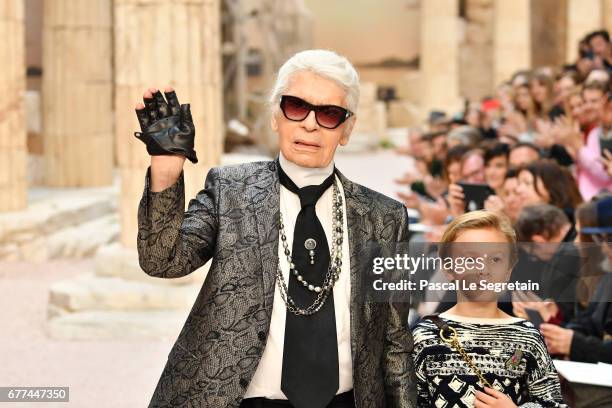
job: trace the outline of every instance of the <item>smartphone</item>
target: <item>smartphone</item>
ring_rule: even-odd
[[[484,203],[489,196],[495,194],[495,192],[491,187],[486,184],[474,184],[470,183],[458,182],[457,184],[462,187],[464,195],[465,207],[466,212],[483,209],[484,207]]]
[[[609,131],[605,134],[600,135],[599,139],[601,156],[605,158],[606,157],[604,152],[607,150],[611,153],[612,153],[612,130],[610,131]]]
[[[533,324],[535,328],[539,330],[541,324],[544,323],[543,319],[539,312],[540,311],[538,311],[534,309],[526,308],[524,309],[527,314],[529,321]]]

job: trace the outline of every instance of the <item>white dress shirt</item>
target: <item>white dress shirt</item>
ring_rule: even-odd
[[[281,390],[281,378],[286,316],[286,306],[281,297],[278,284],[276,282],[269,333],[265,349],[256,371],[243,398],[262,397],[270,399],[288,399]],[[344,219],[343,223],[342,268],[339,279],[334,285],[333,294],[339,362],[339,385],[338,394],[353,389],[351,346],[350,321],[350,259],[345,200],[342,184],[336,175],[340,194],[342,198]],[[282,169],[299,188],[309,185],[320,184],[333,172],[334,165],[333,161],[326,168],[304,168],[286,160],[281,152],[279,159]],[[280,210],[283,217],[288,247],[293,248],[293,236],[296,218],[301,208],[299,197],[281,185],[280,190]],[[332,240],[332,220],[333,188],[328,188],[315,204],[315,211],[323,227],[330,249]],[[289,276],[289,265],[279,236],[278,256],[282,273],[286,282],[295,278]]]

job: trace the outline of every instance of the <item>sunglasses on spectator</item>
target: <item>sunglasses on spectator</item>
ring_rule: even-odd
[[[311,111],[315,111],[315,117],[316,121],[321,127],[329,129],[335,129],[348,119],[354,113],[342,107],[334,105],[313,105],[297,97],[288,95],[281,95],[280,107],[285,117],[292,121],[302,121],[307,118]]]

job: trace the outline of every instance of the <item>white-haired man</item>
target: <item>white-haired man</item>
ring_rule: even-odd
[[[407,240],[408,227],[405,208],[398,202],[348,180],[333,166],[336,147],[347,143],[354,124],[359,95],[359,78],[350,61],[328,50],[310,50],[297,53],[281,67],[270,100],[272,111],[271,126],[279,135],[280,154],[277,160],[210,169],[203,189],[184,211],[183,163],[186,157],[197,162],[193,147],[194,129],[188,105],[180,105],[172,89],[167,89],[166,98],[154,88],[147,91],[136,111],[143,132],[135,134],[146,144],[151,160],[138,213],[138,249],[141,268],[149,275],[161,278],[174,278],[187,275],[212,258],[210,271],[173,349],[152,397],[150,407],[296,407],[300,408],[347,407],[412,407],[417,397],[411,356],[412,338],[407,326],[408,303],[385,303],[363,302],[360,252],[368,242],[397,242]]]

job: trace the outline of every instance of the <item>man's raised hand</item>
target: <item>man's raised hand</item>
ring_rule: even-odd
[[[174,90],[167,88],[164,93],[165,97],[158,89],[150,89],[145,92],[143,99],[144,104],[137,104],[136,113],[142,132],[135,132],[135,136],[146,144],[147,151],[151,156],[174,155],[184,156],[194,163],[198,161],[194,147],[195,130],[189,104],[180,104]]]

